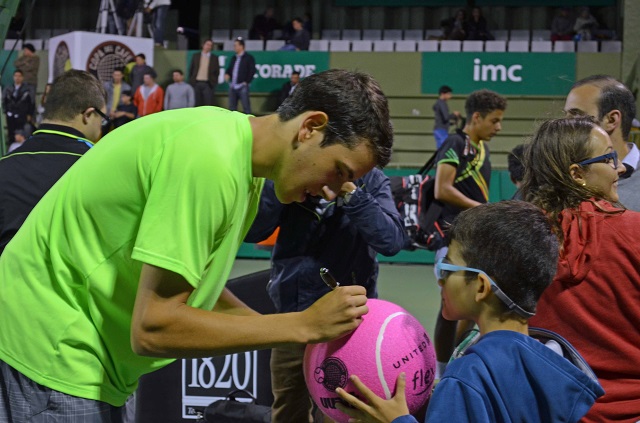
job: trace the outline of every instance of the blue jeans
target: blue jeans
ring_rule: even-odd
[[[444,129],[434,129],[434,137],[436,141],[436,147],[439,148],[444,142],[448,136],[449,135],[448,130]]]
[[[238,98],[239,98],[242,104],[244,114],[252,114],[251,109],[249,94],[249,88],[248,84],[246,85],[242,85],[242,87],[236,89],[231,86],[229,90],[229,110],[235,111],[237,110]]]
[[[164,32],[166,20],[167,15],[169,10],[169,6],[158,6],[153,9],[153,35],[155,44],[160,44],[161,46],[164,42]]]

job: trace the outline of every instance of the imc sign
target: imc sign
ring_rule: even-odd
[[[467,94],[476,90],[485,88],[509,95],[566,95],[575,80],[575,53],[468,53],[422,53],[422,94],[437,94],[440,86],[445,85],[451,86],[456,94]]]
[[[210,358],[182,359],[182,419],[197,419],[199,412],[203,412],[204,408],[213,402],[225,398],[232,390],[241,389],[250,392],[254,397],[258,397],[258,351],[251,351]],[[236,398],[240,401],[246,400],[241,395]]]

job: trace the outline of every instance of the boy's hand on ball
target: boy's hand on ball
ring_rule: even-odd
[[[362,316],[368,312],[366,293],[366,289],[361,286],[354,285],[352,286],[341,286],[323,296],[310,307],[301,313],[310,330],[310,338],[308,343],[312,343],[325,342],[340,337],[353,331],[360,325]]]
[[[405,375],[403,371],[399,376],[396,382],[396,395],[389,400],[385,400],[379,397],[373,392],[356,376],[352,375],[350,379],[353,384],[360,392],[365,399],[366,403],[355,396],[348,393],[343,388],[337,388],[336,392],[349,407],[339,402],[335,405],[340,411],[351,417],[349,423],[389,423],[401,416],[410,414],[408,408],[405,397],[405,388],[406,384]]]

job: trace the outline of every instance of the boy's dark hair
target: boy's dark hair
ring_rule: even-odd
[[[475,112],[479,112],[480,116],[484,118],[488,114],[496,110],[505,110],[507,106],[507,100],[497,93],[486,89],[482,89],[471,93],[467,98],[465,104],[465,110],[467,121],[471,121],[472,116]]]
[[[296,75],[300,76],[302,74],[298,71],[294,71],[293,70],[292,75]]]
[[[180,75],[184,75],[183,71],[180,69],[175,69],[171,72],[174,73],[179,73]]]
[[[602,121],[603,117],[612,110],[619,110],[621,113],[621,126],[622,136],[625,141],[628,140],[633,120],[636,116],[636,105],[634,97],[632,93],[625,85],[609,75],[597,74],[599,75],[593,75],[578,81],[572,87],[572,89],[585,85],[592,85],[600,88],[600,95],[597,102],[598,112],[597,121]]]
[[[439,95],[443,94],[450,93],[453,91],[452,88],[446,85],[444,85],[440,87],[438,93]]]
[[[303,78],[298,87],[282,104],[277,111],[281,122],[288,121],[307,111],[322,111],[328,115],[328,123],[324,130],[324,137],[321,147],[339,143],[352,149],[365,140],[375,158],[377,165],[383,167],[389,162],[393,141],[393,131],[389,116],[388,102],[378,83],[370,76],[363,73],[337,69],[332,69]]]
[[[47,97],[46,106],[43,118],[49,120],[71,121],[79,114],[91,107],[101,108],[106,105],[107,96],[106,92],[101,82],[94,76],[88,72],[84,71],[71,69],[56,78]]]
[[[490,276],[509,298],[526,311],[535,312],[537,302],[546,287],[551,283],[556,272],[559,252],[558,238],[552,231],[551,222],[541,209],[527,202],[510,200],[496,203],[484,204],[464,211],[456,218],[449,232],[451,241],[456,241],[460,248],[460,253],[467,266],[482,270]],[[504,311],[514,318],[521,318],[500,301]]]
[[[234,41],[239,43],[244,49],[245,46],[245,42],[243,38],[241,37],[237,37]]]
[[[140,53],[136,55],[136,57],[140,57],[142,59],[146,61],[146,57],[145,54],[141,53]]]
[[[520,144],[511,150],[507,157],[508,161],[508,170],[513,183],[519,182],[523,181],[525,168],[523,163],[525,146],[524,144]]]
[[[22,70],[17,69],[15,70],[14,70],[13,74],[16,75],[14,74],[18,73],[23,76],[24,76],[24,74]]]
[[[27,43],[23,45],[23,49],[27,49],[31,51],[33,53],[35,53],[36,50],[34,45],[30,43]]]
[[[131,97],[132,95],[132,94],[131,90],[123,90],[121,93],[121,95],[125,95]]]

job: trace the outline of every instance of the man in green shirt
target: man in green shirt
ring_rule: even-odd
[[[363,74],[333,69],[306,78],[274,115],[255,117],[213,107],[167,111],[137,120],[114,131],[73,166],[37,205],[0,258],[0,420],[25,421],[36,415],[71,422],[132,422],[131,396],[141,375],[157,369],[180,357],[204,357],[291,344],[322,342],[348,333],[356,328],[367,311],[364,287],[343,286],[326,295],[304,312],[261,316],[246,306],[224,287],[240,243],[255,217],[264,178],[273,179],[277,198],[284,203],[304,200],[307,194],[319,195],[325,185],[338,195],[344,183],[361,177],[376,165],[383,166],[389,161],[393,137],[386,98],[373,78]],[[34,381],[41,386],[33,393]],[[39,402],[43,391],[48,397]]]

